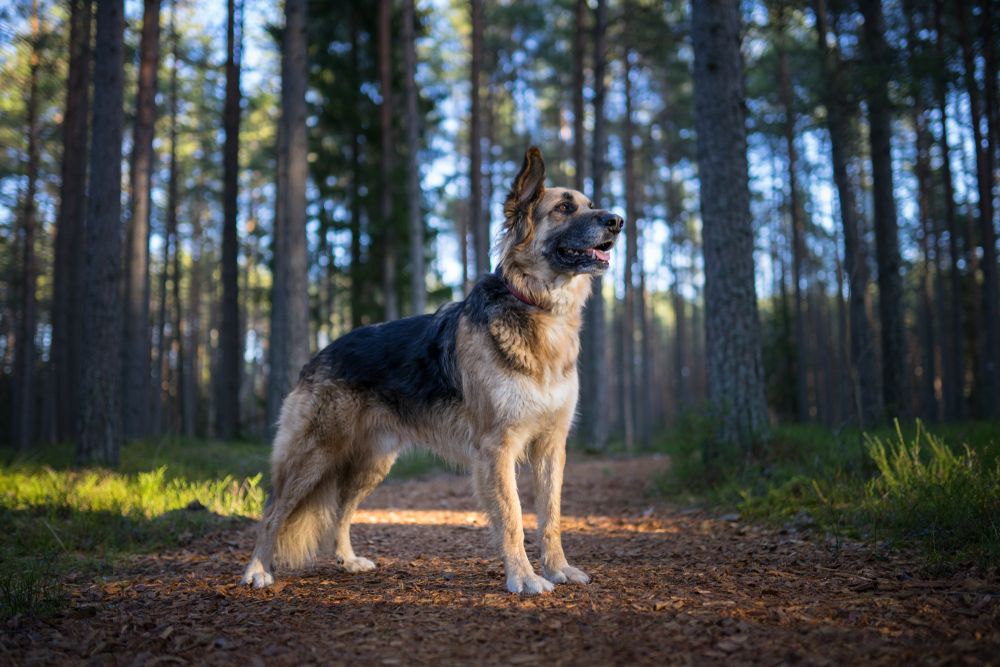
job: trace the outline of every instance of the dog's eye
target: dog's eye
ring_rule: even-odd
[[[568,202],[564,202],[557,205],[556,210],[563,214],[570,214],[574,212],[576,207],[572,203]]]

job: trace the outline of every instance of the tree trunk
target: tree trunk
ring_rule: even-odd
[[[575,7],[573,53],[573,130],[574,188],[582,193],[584,189],[584,179],[586,144],[584,120],[585,111],[583,90],[584,86],[584,58],[586,34],[585,24],[587,8],[586,0],[577,0]],[[593,390],[591,386],[594,374],[590,372],[589,357],[592,347],[591,335],[593,328],[589,321],[589,308],[585,315],[587,322],[583,328],[581,346],[582,350],[579,383],[579,404],[587,408],[591,407],[588,402]],[[590,421],[584,410],[580,420],[580,432],[589,438],[590,430]]]
[[[489,271],[489,226],[484,215],[482,191],[482,110],[480,84],[483,55],[483,9],[482,0],[470,0],[471,20],[470,99],[471,103],[469,136],[470,146],[470,183],[469,226],[471,230],[474,252],[476,278]]]
[[[866,306],[866,295],[869,288],[869,275],[864,238],[860,231],[854,192],[849,173],[849,162],[853,143],[850,117],[851,111],[845,106],[849,97],[843,77],[843,68],[838,53],[827,45],[828,24],[825,0],[814,0],[819,48],[822,55],[825,86],[823,93],[831,144],[831,153],[834,179],[838,194],[844,237],[844,266],[849,287],[850,353],[854,405],[859,426],[871,425],[882,418],[882,404],[878,382],[878,370],[874,338]]]
[[[293,387],[299,370],[308,360],[308,266],[306,230],[306,181],[308,173],[307,152],[306,104],[305,95],[308,72],[306,22],[306,6],[304,0],[289,0],[285,6],[285,23],[282,60],[282,111],[278,129],[277,156],[276,213],[274,222],[271,311],[267,392],[267,420],[269,435],[273,437],[284,398]]]
[[[722,0],[693,0],[692,35],[694,54],[694,90],[705,271],[705,305],[709,398],[718,422],[715,442],[707,445],[706,462],[712,468],[719,453],[717,445],[732,445],[749,454],[755,442],[767,436],[768,424],[753,259],[753,233],[750,215],[743,74],[740,47],[739,4]]]
[[[161,434],[168,430],[164,417],[165,408],[169,408],[169,361],[167,355],[166,326],[168,315],[168,284],[171,267],[171,252],[176,253],[176,245],[177,223],[177,191],[178,179],[175,147],[172,142],[171,148],[166,227],[163,241],[161,271],[158,290],[157,339],[156,361],[153,367],[153,384],[154,390],[152,398],[153,432]],[[172,133],[172,140],[176,138]]]
[[[944,76],[935,77],[935,94],[940,116],[941,127],[938,140],[941,153],[941,177],[943,188],[945,224],[948,235],[949,261],[949,287],[950,299],[947,316],[949,330],[948,341],[944,356],[944,371],[943,386],[945,402],[945,418],[950,421],[957,421],[965,418],[965,379],[963,345],[964,336],[963,313],[963,291],[961,266],[962,254],[959,244],[960,236],[957,219],[951,163],[950,143],[948,133],[947,82]],[[943,66],[946,62],[942,13],[944,0],[936,0],[934,14],[938,63]],[[946,317],[942,313],[942,322]]]
[[[584,60],[587,0],[576,0],[575,9],[573,52],[573,131],[574,189],[582,192],[584,188],[584,169],[586,144],[584,126]]]
[[[223,160],[224,164],[223,201],[224,216],[222,234],[222,290],[220,340],[220,376],[218,381],[216,423],[216,436],[224,440],[238,437],[240,429],[239,400],[243,353],[242,339],[240,334],[239,307],[238,263],[239,247],[237,232],[240,115],[240,81],[242,29],[242,6],[238,29],[236,0],[227,0],[227,37],[226,92],[224,115],[225,138]]]
[[[624,275],[624,309],[622,321],[622,378],[621,397],[625,450],[632,451],[635,447],[635,356],[634,352],[635,336],[635,287],[633,283],[635,267],[638,261],[637,226],[638,204],[636,200],[637,190],[634,168],[634,144],[633,111],[630,50],[626,45],[624,52],[624,84],[625,102],[624,135],[622,139],[624,146],[624,172],[626,203],[626,245]],[[626,3],[626,33],[628,33],[628,7]]]
[[[653,398],[655,389],[653,379],[653,372],[655,361],[651,333],[646,273],[640,261],[638,266],[639,276],[639,286],[637,306],[639,315],[640,346],[640,367],[639,388],[637,392],[637,409],[639,410],[637,436],[640,448],[646,450],[650,447],[653,423]],[[644,237],[642,248],[646,248],[646,242]],[[645,252],[640,252],[640,257],[644,256]]]
[[[130,218],[126,233],[124,345],[123,366],[124,433],[127,438],[138,438],[149,434],[151,400],[149,307],[150,295],[149,250],[153,164],[153,143],[155,124],[160,28],[160,0],[145,0],[139,62],[135,128],[133,136],[130,181]]]
[[[794,325],[795,331],[795,361],[796,401],[798,421],[804,423],[810,420],[810,404],[808,388],[808,375],[811,361],[806,333],[804,300],[802,290],[802,267],[805,256],[805,231],[803,219],[804,210],[801,204],[798,182],[798,157],[795,142],[795,114],[793,104],[791,78],[788,65],[786,26],[786,16],[783,8],[775,11],[776,36],[775,43],[778,53],[778,90],[783,110],[783,128],[787,154],[789,193],[789,213],[791,221],[791,229]]]
[[[403,29],[404,75],[406,106],[407,164],[407,192],[411,273],[412,313],[418,316],[426,311],[426,285],[424,249],[424,230],[418,154],[419,150],[419,122],[415,74],[416,70],[415,17],[414,0],[403,0]]]
[[[55,439],[62,441],[75,437],[80,378],[80,343],[82,336],[82,317],[84,256],[79,251],[84,239],[88,150],[88,127],[93,0],[70,0],[70,17],[69,66],[63,128],[59,213],[56,225],[53,299],[52,306],[52,379],[56,405]]]
[[[76,456],[77,464],[118,466],[122,435],[121,420],[121,351],[122,317],[120,290],[122,277],[121,202],[121,167],[123,111],[123,58],[124,0],[103,0],[98,4],[94,75],[95,84],[90,159],[90,181],[85,236],[82,253],[85,257],[83,320],[88,324],[83,328],[81,349],[86,351],[81,360],[80,408]]]
[[[608,391],[607,382],[608,372],[605,314],[602,277],[598,275],[593,279],[592,292],[586,307],[582,347],[582,366],[584,394],[581,400],[582,410],[585,420],[581,425],[586,447],[599,451],[606,449],[608,437]],[[602,207],[602,193],[605,170],[606,132],[605,106],[606,84],[605,80],[606,58],[607,7],[605,0],[597,0],[593,35],[594,45],[594,126],[591,159],[591,168],[593,188],[592,197],[595,207]]]
[[[976,166],[977,170],[979,239],[982,250],[982,310],[985,335],[982,342],[981,386],[977,392],[982,417],[991,418],[1000,417],[1000,290],[998,286],[996,235],[993,219],[993,198],[994,164],[993,152],[982,131],[984,111],[982,107],[971,34],[971,21],[968,0],[958,0],[959,34],[963,57],[975,148]],[[987,88],[996,83],[990,82]]]
[[[285,255],[282,259],[286,262],[285,281],[287,312],[287,393],[297,380],[299,371],[310,359],[309,314],[308,249],[306,230],[308,159],[307,111],[306,94],[308,75],[307,32],[307,0],[286,0],[285,9],[286,21],[283,57],[288,60],[283,70],[282,95],[282,116],[287,139],[285,206]]]
[[[937,421],[939,417],[936,393],[938,344],[933,303],[939,277],[935,273],[938,251],[938,240],[934,230],[935,207],[932,202],[932,192],[930,150],[931,146],[926,109],[922,89],[921,72],[914,67],[910,74],[913,78],[913,106],[911,110],[915,134],[915,159],[914,174],[916,178],[918,195],[918,213],[921,231],[919,244],[923,261],[919,276],[919,307],[918,314],[921,361],[919,396],[920,411],[923,418],[930,421]],[[914,20],[914,12],[911,4],[906,3],[903,8],[906,16],[907,34],[907,53],[911,64],[919,61],[916,49],[918,33]]]
[[[35,368],[35,339],[37,324],[37,304],[36,293],[37,273],[35,249],[36,201],[38,181],[40,132],[38,114],[39,97],[40,43],[41,36],[38,0],[33,0],[31,22],[31,50],[29,68],[29,86],[26,112],[27,148],[27,183],[22,214],[23,237],[21,275],[21,307],[14,366],[14,404],[13,408],[14,442],[19,451],[27,452],[35,442],[36,385]]]
[[[380,0],[378,10],[378,54],[381,101],[380,110],[380,201],[380,221],[382,236],[382,280],[385,320],[390,321],[398,318],[399,314],[396,291],[396,273],[395,226],[393,218],[393,195],[392,184],[394,167],[393,122],[392,55],[391,40],[392,4],[391,0]]]
[[[890,417],[909,416],[910,406],[906,367],[906,347],[902,312],[903,301],[897,215],[894,194],[891,148],[892,128],[892,110],[888,92],[890,53],[885,41],[885,25],[880,0],[858,0],[864,19],[862,45],[869,69],[865,92],[867,101],[873,187],[873,202],[879,294],[879,309],[882,333],[882,366],[884,407]]]
[[[350,252],[350,294],[351,326],[352,330],[362,326],[363,279],[362,274],[362,242],[361,149],[363,136],[360,82],[361,77],[359,51],[360,47],[358,38],[359,28],[356,10],[351,10],[351,49],[350,53],[352,70],[357,78],[354,98],[356,126],[353,128],[350,155],[351,170],[350,231],[351,235]]]

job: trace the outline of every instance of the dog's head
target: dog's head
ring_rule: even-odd
[[[576,276],[600,274],[609,268],[611,250],[623,226],[623,218],[609,211],[594,208],[591,200],[579,191],[561,187],[545,188],[545,162],[537,147],[530,147],[526,153],[523,164],[512,185],[504,205],[505,222],[500,244],[500,265],[505,274],[520,272],[540,283],[547,289],[552,289]]]

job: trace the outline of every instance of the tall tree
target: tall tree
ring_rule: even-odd
[[[154,130],[156,118],[156,103],[160,32],[160,0],[144,0],[135,124],[133,135],[130,180],[130,217],[127,229],[125,264],[126,268],[123,366],[124,433],[126,437],[141,437],[148,434],[150,427],[150,411],[152,404],[150,397],[150,298],[149,251]]]
[[[892,107],[889,95],[889,67],[891,55],[885,39],[885,23],[880,0],[858,0],[864,20],[862,40],[867,69],[864,77],[867,106],[872,173],[873,205],[879,292],[879,309],[881,324],[882,374],[884,406],[890,416],[907,416],[909,412],[909,399],[906,363],[906,344],[904,332],[901,263],[891,150],[892,128]]]
[[[592,293],[586,304],[582,359],[583,380],[582,412],[585,418],[582,428],[587,447],[600,451],[606,448],[608,439],[608,367],[603,282],[602,276],[597,275],[592,282]],[[607,133],[605,112],[607,39],[607,8],[605,0],[597,0],[593,30],[594,124],[591,154],[592,196],[595,207],[602,207],[603,182],[606,169],[605,156]]]
[[[874,337],[866,303],[870,280],[864,239],[859,226],[857,205],[849,171],[849,163],[853,150],[854,141],[851,124],[850,96],[844,76],[844,68],[837,49],[828,44],[829,22],[825,0],[814,0],[816,27],[824,84],[822,94],[830,140],[834,181],[838,194],[840,215],[844,238],[844,264],[849,289],[850,357],[854,389],[854,409],[861,426],[871,424],[881,418],[882,412]]]
[[[575,7],[573,47],[573,82],[572,89],[573,121],[573,131],[574,189],[582,192],[584,188],[584,173],[586,145],[584,126],[585,109],[584,104],[584,55],[586,35],[586,16],[587,4],[586,0],[576,0]]]
[[[60,201],[56,227],[52,316],[51,377],[56,405],[55,438],[65,440],[75,436],[80,380],[80,348],[82,336],[82,319],[84,255],[79,251],[84,240],[88,146],[88,128],[93,0],[70,0],[69,60],[65,109],[62,128],[62,154],[74,157],[61,160]]]
[[[382,228],[382,280],[384,304],[384,316],[386,320],[395,320],[399,315],[396,291],[396,237],[393,218],[393,199],[392,184],[394,164],[393,124],[392,49],[392,0],[380,0],[378,10],[378,54],[381,101],[380,108],[381,149],[380,154],[380,205],[379,209]]]
[[[152,433],[162,433],[166,431],[163,416],[164,407],[169,407],[169,361],[166,336],[168,319],[167,294],[168,278],[171,272],[171,257],[173,256],[173,281],[175,293],[180,279],[179,271],[178,210],[180,203],[179,189],[180,181],[178,154],[178,105],[176,11],[176,1],[171,7],[169,26],[173,51],[170,71],[168,112],[169,130],[168,180],[167,187],[166,222],[163,239],[161,269],[158,288],[158,310],[156,320],[156,360],[152,367],[153,381],[153,414]]]
[[[949,420],[959,420],[965,416],[964,388],[965,382],[963,344],[964,336],[963,313],[962,256],[951,165],[951,152],[948,127],[947,82],[946,74],[947,66],[945,39],[943,24],[943,0],[935,0],[934,11],[935,45],[939,70],[935,78],[934,92],[939,115],[940,128],[938,138],[941,156],[941,178],[943,189],[945,227],[948,237],[949,261],[949,299],[947,319],[949,328],[948,343],[944,356],[944,376],[943,389],[945,401],[945,417]]]
[[[636,182],[633,116],[632,51],[627,45],[623,53],[625,106],[623,142],[624,146],[624,162],[623,166],[626,198],[626,246],[624,276],[624,305],[622,323],[622,383],[621,390],[625,450],[632,451],[635,446],[636,386],[635,371],[635,295],[634,274],[638,259],[637,226],[638,207],[637,196],[638,186]],[[625,32],[629,33],[629,3],[625,7]]]
[[[269,428],[274,428],[283,399],[293,387],[300,369],[308,362],[309,348],[308,273],[308,252],[306,232],[306,183],[308,176],[308,147],[306,91],[308,72],[307,33],[307,2],[303,0],[287,0],[285,4],[285,22],[282,51],[282,100],[278,148],[279,165],[277,189],[280,209],[275,217],[271,323],[271,335],[269,343],[268,418]]]
[[[226,90],[223,120],[225,135],[223,154],[224,183],[223,191],[222,264],[222,289],[220,343],[220,374],[217,386],[216,433],[219,438],[228,439],[236,437],[240,429],[239,400],[243,353],[242,337],[240,333],[238,267],[239,245],[237,231],[240,115],[241,92],[240,88],[242,24],[242,5],[237,16],[236,0],[227,0],[227,29]]]
[[[286,28],[284,53],[289,62],[283,72],[282,93],[282,114],[288,145],[286,168],[288,183],[285,191],[286,225],[286,283],[288,311],[288,378],[293,383],[297,379],[298,371],[310,360],[309,334],[308,248],[306,230],[306,191],[308,175],[308,148],[306,91],[308,76],[307,2],[303,0],[286,1]]]
[[[711,466],[719,444],[735,445],[747,452],[768,430],[753,258],[753,233],[750,214],[743,72],[740,50],[740,25],[739,4],[726,0],[693,0],[691,29],[694,54],[694,91],[705,270],[705,308],[709,398],[719,421],[714,443],[707,443],[706,459]]]
[[[14,443],[20,451],[28,451],[34,442],[35,428],[36,379],[35,374],[35,337],[37,325],[37,301],[36,297],[37,275],[35,240],[37,210],[36,201],[39,172],[40,129],[39,118],[39,72],[41,64],[40,51],[40,10],[38,0],[33,0],[31,19],[31,43],[29,61],[29,85],[26,114],[27,148],[27,182],[22,209],[22,224],[21,305],[14,370]]]
[[[922,417],[935,422],[939,416],[935,386],[939,377],[937,361],[939,355],[937,327],[933,302],[940,276],[938,268],[939,258],[936,218],[934,206],[931,161],[931,142],[928,114],[923,87],[922,73],[918,65],[923,60],[919,45],[920,38],[913,4],[908,2],[903,6],[907,28],[907,58],[910,63],[911,113],[915,136],[914,174],[916,179],[918,212],[920,227],[919,245],[922,257],[918,280],[919,306],[918,315],[922,370],[918,395]]]
[[[121,420],[121,355],[122,315],[120,289],[122,277],[121,202],[121,167],[123,111],[123,58],[124,0],[103,0],[97,5],[94,77],[94,97],[90,157],[90,182],[83,253],[85,257],[83,319],[88,325],[83,327],[81,369],[79,430],[76,453],[78,464],[118,465],[122,435]]]
[[[404,75],[406,115],[407,172],[406,174],[408,222],[410,247],[412,310],[415,315],[423,314],[426,309],[426,283],[424,253],[424,227],[422,213],[422,199],[419,181],[420,177],[418,156],[419,148],[419,123],[416,80],[416,58],[415,15],[414,0],[403,0],[403,29]]]
[[[788,56],[787,13],[790,8],[783,2],[778,2],[772,9],[775,32],[774,40],[778,58],[778,68],[777,87],[783,114],[782,126],[787,154],[788,180],[788,207],[791,226],[793,301],[795,336],[795,365],[797,413],[799,422],[807,422],[810,417],[810,406],[808,390],[808,372],[810,359],[805,322],[804,302],[802,290],[805,243],[804,209],[801,204],[798,180],[798,153],[795,141],[795,127],[796,121]]]
[[[959,26],[959,38],[962,50],[973,135],[978,187],[978,202],[979,242],[982,249],[982,308],[985,333],[982,345],[981,385],[978,394],[982,415],[991,418],[1000,417],[1000,286],[998,282],[998,270],[993,208],[995,175],[994,170],[994,148],[989,141],[989,130],[983,132],[984,118],[989,115],[984,108],[976,72],[977,66],[973,43],[969,0],[958,0]],[[986,82],[986,89],[997,86],[994,72],[994,80]]]
[[[469,171],[470,185],[469,220],[473,243],[475,264],[475,272],[477,277],[489,271],[489,226],[483,205],[482,140],[482,115],[481,84],[483,53],[483,11],[482,0],[470,0],[471,18],[470,105],[470,126],[469,130],[470,152],[470,167]]]

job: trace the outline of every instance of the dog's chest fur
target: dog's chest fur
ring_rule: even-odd
[[[529,422],[574,408],[578,392],[577,362],[579,351],[580,309],[576,308],[558,312],[532,307],[515,300],[501,284],[486,284],[480,294],[471,294],[463,324],[459,329],[459,355],[464,378],[465,399],[470,405],[481,404],[501,422],[510,425]]]

